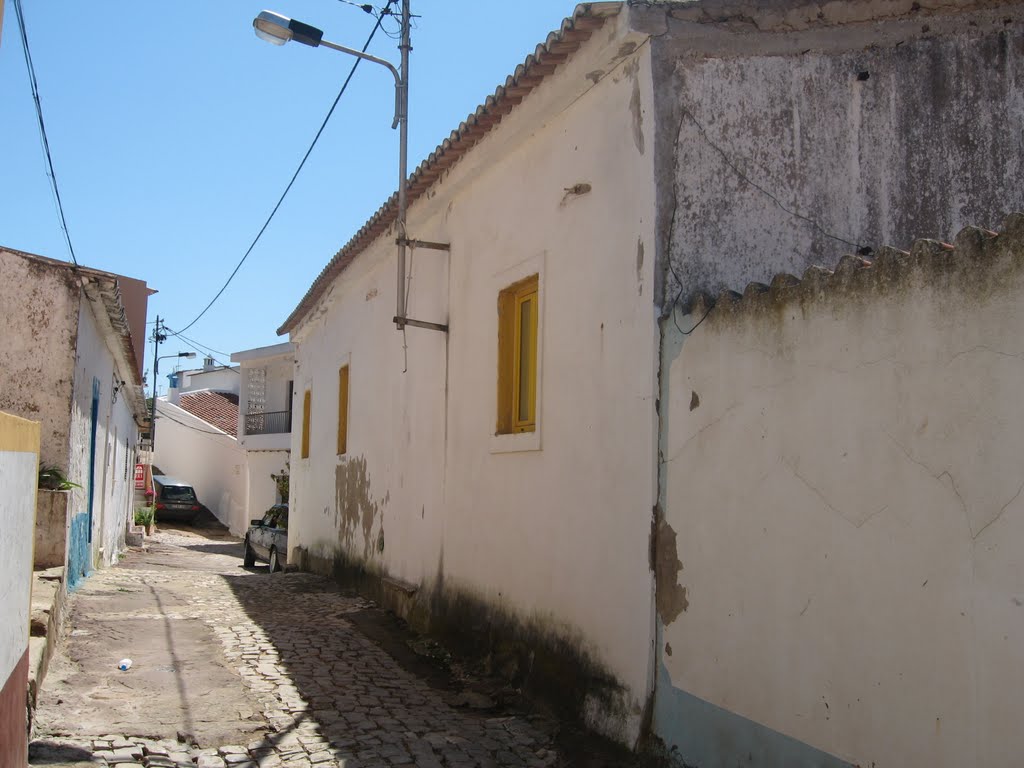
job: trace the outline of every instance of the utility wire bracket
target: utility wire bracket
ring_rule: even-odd
[[[410,326],[447,333],[449,329],[449,325],[416,320],[410,318],[394,316],[393,321],[400,330],[405,326]]]
[[[450,251],[450,244],[403,238],[397,238],[395,242],[399,245],[405,245],[411,248],[420,248],[445,251]]]

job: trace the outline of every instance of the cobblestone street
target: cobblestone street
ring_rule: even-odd
[[[201,768],[277,768],[282,766],[373,767],[412,765],[425,767],[529,766],[533,768],[578,763],[555,746],[553,723],[541,717],[501,712],[484,699],[479,709],[456,705],[473,701],[473,696],[435,685],[401,665],[352,620],[358,615],[381,612],[359,597],[341,592],[332,582],[307,574],[269,574],[265,568],[242,569],[240,544],[230,539],[209,539],[188,531],[158,532],[145,552],[133,551],[116,567],[93,574],[74,596],[66,636],[41,692],[30,757],[32,766],[197,766]],[[127,672],[116,669],[121,657],[134,658]]]

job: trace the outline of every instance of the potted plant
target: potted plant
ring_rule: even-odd
[[[134,519],[135,524],[143,526],[146,530],[147,535],[152,535],[155,531],[155,507],[151,505],[141,506],[135,508]]]

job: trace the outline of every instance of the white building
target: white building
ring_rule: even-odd
[[[153,461],[162,473],[193,486],[200,502],[206,506],[220,522],[236,535],[243,533],[248,523],[246,515],[247,475],[245,453],[239,444],[237,433],[240,371],[238,367],[217,365],[213,359],[207,357],[202,369],[179,371],[168,377],[179,386],[171,386],[166,396],[158,398],[156,404],[156,426]]]
[[[55,467],[77,486],[61,495],[61,513],[45,519],[54,526],[47,536],[65,541],[68,585],[73,586],[94,567],[114,563],[124,547],[126,529],[133,517],[133,473],[140,427],[148,416],[141,384],[146,308],[150,291],[142,281],[0,247],[0,401],[0,409],[41,423],[40,464]]]
[[[237,352],[231,355],[231,361],[240,364],[241,382],[237,433],[240,446],[245,452],[248,478],[247,497],[247,519],[254,519],[261,516],[273,504],[288,499],[281,499],[274,476],[289,474],[291,441],[294,365],[294,346],[289,342]]]
[[[860,535],[835,522],[802,539],[799,524],[786,528],[790,561],[735,545],[725,562],[717,554],[730,542],[753,542],[780,523],[779,514],[818,519],[829,510],[814,485],[791,473],[772,486],[772,520],[758,518],[762,479],[744,472],[752,456],[766,472],[805,452],[807,463],[855,500],[857,490],[878,475],[871,454],[845,466],[837,441],[792,427],[803,401],[766,420],[786,438],[764,434],[756,413],[735,429],[714,462],[704,454],[718,423],[739,415],[755,381],[764,410],[781,384],[756,366],[763,349],[724,333],[729,320],[688,314],[700,294],[769,281],[783,295],[789,278],[816,263],[836,264],[848,250],[868,256],[970,224],[999,228],[1008,211],[1023,208],[1020,64],[1024,5],[1018,3],[585,3],[416,169],[410,180],[407,274],[396,274],[396,198],[388,201],[328,263],[280,330],[295,344],[289,560],[304,568],[344,576],[417,625],[481,651],[525,689],[547,695],[593,727],[629,745],[655,736],[688,765],[937,765],[943,754],[959,754],[948,764],[1008,764],[970,758],[1024,750],[1019,727],[992,717],[1018,711],[1024,701],[998,671],[1024,668],[1024,630],[1011,608],[1019,581],[1004,561],[977,601],[1003,606],[989,625],[969,625],[1001,648],[999,666],[985,665],[968,647],[918,633],[859,638],[851,630],[878,626],[871,611],[918,617],[926,610],[905,586],[892,590],[904,552],[891,553],[886,580],[875,581],[874,549],[845,543]],[[892,638],[903,658],[934,659],[961,665],[955,683],[942,686],[942,715],[933,713],[932,685],[899,691],[901,666],[875,662]],[[807,584],[822,580],[844,597],[849,615],[833,607],[812,619],[816,635],[800,636]],[[817,412],[843,408],[821,383],[843,373],[839,357],[814,377]],[[771,330],[790,345],[766,345],[783,363],[825,343]],[[705,349],[698,366],[679,352],[693,334],[716,328],[724,344]],[[910,337],[906,357],[943,347],[945,338],[934,332]],[[918,527],[899,539],[908,549],[927,538],[925,502],[914,514]],[[394,324],[399,286],[409,293],[408,322],[402,333]],[[849,537],[838,550],[846,559],[823,564],[829,536]],[[770,315],[779,325],[800,320],[800,301]],[[926,617],[946,631],[969,612]],[[962,577],[941,583],[972,585],[970,558],[959,559]],[[902,469],[926,472],[931,485],[946,464]],[[941,561],[933,553],[905,552],[912,563]],[[872,390],[874,399],[916,394],[898,389]],[[733,388],[736,415],[716,403]],[[829,686],[872,679],[871,690]],[[985,441],[962,420],[969,441]]]
[[[292,344],[286,343],[233,353],[231,358],[238,366],[220,366],[208,357],[202,369],[177,372],[174,377],[178,385],[157,401],[157,431],[154,463],[166,474],[193,485],[201,502],[235,535],[243,535],[250,522],[279,500],[274,475],[288,474],[291,433]]]

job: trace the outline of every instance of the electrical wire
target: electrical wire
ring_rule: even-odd
[[[42,111],[37,79],[31,55],[21,2],[21,0],[13,0],[13,5],[18,22],[23,51],[28,71],[31,91],[39,129],[42,146],[46,158],[48,169],[48,176],[54,196],[64,236],[68,246],[72,262],[77,266],[79,265],[70,236],[55,174]]]
[[[280,197],[254,239],[224,284],[205,308],[190,322],[178,333],[186,331],[198,322],[221,296],[232,281],[255,247],[270,224],[312,152],[339,102],[344,94],[362,59],[357,58],[350,71],[343,83],[340,90],[306,152]],[[378,14],[376,23],[361,50],[365,52],[383,23],[383,19],[388,15],[387,11],[395,0],[389,0],[385,10]]]
[[[198,345],[198,342],[193,342],[186,337],[175,334],[165,326],[163,327],[171,335],[175,335],[182,340],[185,345],[190,347],[194,350],[210,358],[215,363],[225,369],[240,375],[240,371],[238,366],[232,366],[228,363],[224,363],[208,353],[209,348],[200,349],[204,345]]]
[[[197,341],[194,339],[172,331],[168,328],[168,332],[189,343],[192,345],[196,345],[211,353],[229,357],[229,353],[214,349]]]

